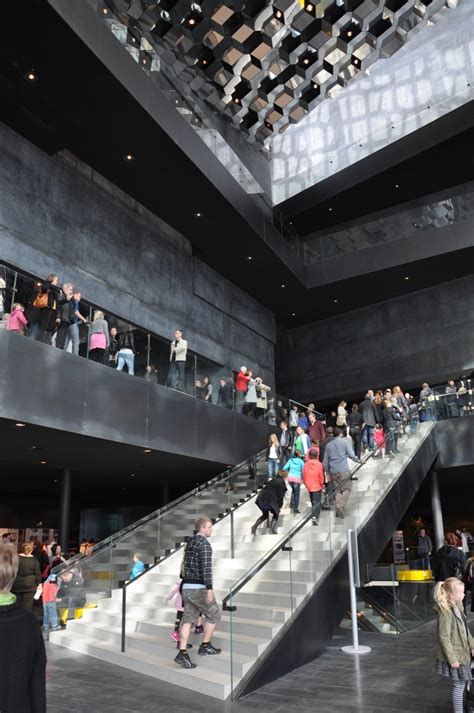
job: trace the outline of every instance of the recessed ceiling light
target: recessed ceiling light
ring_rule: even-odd
[[[287,286],[285,284],[281,284],[281,288],[285,288]]]
[[[334,303],[338,303],[338,299],[334,299],[333,301]]]
[[[152,449],[144,449],[144,451],[142,452],[147,453],[151,453],[152,451]]]
[[[31,70],[27,72],[25,76],[26,79],[31,82],[35,82],[38,78],[37,74],[32,70]]]
[[[40,460],[40,464],[47,464],[47,461],[46,460],[42,460],[41,462]]]
[[[348,31],[347,33],[347,37],[351,37],[352,35],[352,31]]]
[[[131,477],[135,477],[135,473],[131,473],[130,475]]]
[[[304,58],[303,61],[303,63],[307,65],[308,63],[309,65],[309,60],[308,58]]]
[[[202,217],[202,213],[201,212],[197,212],[196,214],[195,212],[195,217],[199,218]]]
[[[330,211],[328,212],[332,212],[333,209],[331,208],[327,209]]]
[[[398,189],[399,188],[399,184],[395,184],[395,188]]]
[[[36,445],[32,445],[34,446],[31,446],[32,451],[33,450],[37,450],[39,447]]]
[[[57,483],[59,481],[56,479],[55,478],[54,483]]]
[[[296,313],[292,313],[291,316],[294,317],[296,316]]]
[[[405,276],[404,279],[406,281],[407,281],[411,278],[409,276]]]
[[[14,426],[19,427],[24,427],[27,425],[24,423],[18,422],[14,424],[16,425]]]
[[[134,160],[134,155],[133,155],[129,153],[125,155],[124,158],[126,161],[130,162]]]
[[[104,7],[103,10],[102,9],[103,14],[108,14],[108,9]]]
[[[246,259],[251,260],[253,259],[252,256],[247,256],[249,257]]]
[[[282,13],[281,10],[277,10],[276,12],[276,16],[277,18],[281,18],[282,17]]]
[[[308,12],[312,12],[313,10],[314,9],[312,4],[310,2],[308,5],[307,3],[306,9]]]

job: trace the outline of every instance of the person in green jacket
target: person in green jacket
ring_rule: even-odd
[[[450,678],[453,686],[452,695],[454,713],[463,713],[463,696],[466,682],[472,679],[470,664],[472,655],[474,657],[474,639],[470,633],[462,605],[465,594],[463,582],[455,577],[450,577],[436,585],[434,594],[435,608],[437,612],[437,651],[436,672]]]

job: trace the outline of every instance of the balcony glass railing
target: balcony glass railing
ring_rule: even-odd
[[[343,254],[364,249],[415,236],[420,236],[427,231],[438,229],[474,219],[474,192],[470,183],[471,191],[461,186],[441,198],[437,197],[424,204],[396,212],[396,208],[381,216],[358,225],[339,227],[334,231],[327,230],[305,237],[305,263],[320,262]]]
[[[60,320],[60,312],[53,316],[52,323],[46,323],[47,309],[33,306],[35,299],[46,282],[43,278],[33,277],[0,263],[0,326],[7,329],[8,317],[18,303],[23,306],[27,324],[23,331],[25,336],[49,343],[54,347],[75,353],[80,357],[99,362],[108,368],[118,368],[152,383],[169,386],[191,396],[205,400],[212,404],[266,421],[272,422],[276,403],[273,385],[264,385],[264,390],[254,381],[260,375],[252,373],[252,386],[243,401],[237,400],[234,385],[236,372],[241,364],[231,365],[219,364],[188,349],[186,360],[182,373],[170,371],[170,341],[123,319],[119,316],[86,299],[81,299],[78,307],[81,317],[73,317],[77,324],[73,327]],[[92,335],[94,319],[98,311],[105,320],[108,337],[108,346],[99,349]],[[132,346],[132,354],[121,354],[119,348],[122,339],[126,334],[130,339],[125,346]]]

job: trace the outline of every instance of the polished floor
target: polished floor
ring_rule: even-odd
[[[387,635],[361,634],[361,642],[372,646],[372,653],[361,657],[351,657],[341,652],[339,648],[349,635],[341,629],[323,656],[239,701],[224,703],[207,697],[189,693],[174,686],[52,645],[48,645],[47,687],[48,691],[48,713],[151,713],[159,710],[168,713],[186,713],[190,711],[212,713],[249,713],[256,710],[274,713],[409,713],[452,713],[449,681],[434,674],[435,626],[433,622],[397,637]]]

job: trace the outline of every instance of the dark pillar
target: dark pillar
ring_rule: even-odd
[[[433,471],[431,473],[431,498],[432,512],[434,527],[435,549],[436,551],[444,545],[444,527],[439,488],[438,476],[437,472]]]
[[[70,528],[71,491],[72,475],[70,468],[65,468],[63,471],[63,475],[61,483],[60,500],[59,534],[59,543],[64,553],[67,553],[69,548]]]

